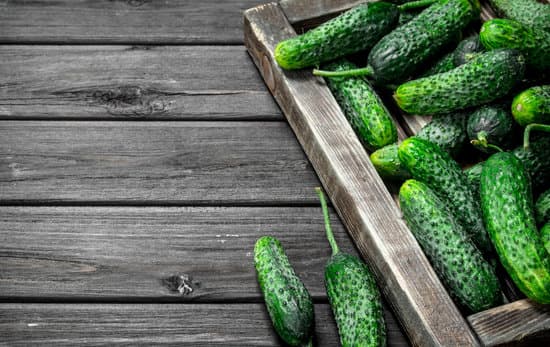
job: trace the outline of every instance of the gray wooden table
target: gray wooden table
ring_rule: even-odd
[[[0,345],[112,345],[186,344],[190,346],[280,346],[272,329],[255,278],[252,255],[255,239],[268,233],[281,239],[296,269],[316,301],[316,333],[319,346],[338,346],[338,336],[324,290],[322,270],[330,252],[324,235],[320,208],[313,188],[320,182],[242,45],[242,11],[261,2],[256,0],[118,1],[0,1]],[[386,311],[390,347],[408,345],[391,312]],[[357,253],[336,215],[332,214],[336,237],[344,250]]]

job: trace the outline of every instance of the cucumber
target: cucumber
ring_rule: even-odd
[[[420,76],[425,77],[445,72],[449,71],[455,68],[456,66],[454,63],[454,52],[449,52],[442,57],[432,66]]]
[[[512,103],[512,113],[516,121],[522,126],[534,123],[545,124],[550,124],[550,85],[545,85],[543,86],[536,86],[528,89],[522,92],[515,97]],[[550,60],[550,54],[546,57]]]
[[[528,69],[533,71],[537,74],[542,73],[550,69],[550,32],[541,29],[531,28],[514,20],[497,18],[488,21],[483,24],[480,31],[480,39],[482,43],[488,50],[505,48],[510,49],[517,49],[525,56]]]
[[[397,6],[383,2],[375,2],[359,5],[307,32],[298,36],[278,43],[275,50],[275,59],[280,66],[285,69],[298,69],[312,66],[363,50],[367,50],[373,47],[381,38],[392,30],[398,24],[399,12]]]
[[[475,54],[480,53],[485,51],[484,47],[481,43],[479,34],[474,35],[470,36],[460,42],[456,48],[453,53],[453,62],[455,66],[459,66],[465,64],[471,60]]]
[[[520,160],[510,153],[502,152],[493,155],[486,161],[482,171],[480,189],[481,203],[485,224],[500,260],[509,275],[520,290],[529,298],[543,304],[550,303],[550,255],[545,249],[540,235],[536,227],[529,179]]]
[[[354,78],[326,78],[329,87],[350,123],[367,149],[372,151],[397,141],[397,130],[395,125],[389,112],[379,97],[366,80],[360,77]],[[341,60],[328,65],[327,67],[337,71],[344,70],[356,67],[353,63],[345,60]]]
[[[470,183],[458,164],[445,152],[436,145],[428,141],[413,136],[405,140],[398,148],[399,159],[411,174],[413,178],[426,184],[448,202],[449,208],[480,250],[487,254],[491,253],[492,247],[484,226],[478,199],[470,187]]]
[[[475,195],[477,198],[479,195],[479,187],[481,174],[483,166],[483,162],[480,162],[468,168],[463,171],[465,174]]]
[[[314,323],[314,312],[312,298],[304,285],[295,273],[288,259],[280,242],[275,237],[265,236],[257,240],[254,251],[254,260],[259,284],[271,319],[274,327],[279,336],[290,346],[312,346],[312,339]]]
[[[541,194],[537,201],[535,205],[535,212],[536,220],[539,225],[545,223],[550,222],[550,190],[546,190],[545,192]]]
[[[454,299],[471,313],[475,313],[501,304],[502,300],[499,283],[493,268],[484,258],[447,207],[445,202],[424,183],[414,180],[408,180],[402,186],[399,193],[400,205],[405,221],[431,263],[438,276]]]
[[[468,136],[471,142],[480,150],[486,153],[491,153],[495,151],[495,146],[502,148],[508,147],[511,141],[514,121],[510,112],[506,109],[498,105],[485,105],[473,112],[468,119],[467,128]]]
[[[541,229],[540,231],[541,237],[543,241],[544,246],[548,253],[550,253],[550,222],[547,222]]]
[[[535,0],[490,0],[491,6],[499,16],[516,20],[531,27],[539,28],[545,30],[550,31],[550,8],[547,4],[543,4]]]
[[[513,50],[495,50],[479,54],[468,63],[458,67],[448,72],[422,78],[404,83],[398,87],[394,94],[394,98],[401,109],[408,113],[427,115],[455,111],[484,104],[506,95],[513,88],[515,84],[523,78],[525,65],[524,57],[518,52]]]
[[[365,264],[358,258],[340,251],[332,233],[326,200],[320,188],[315,188],[320,197],[324,218],[327,237],[332,250],[332,255],[325,268],[325,283],[328,297],[338,328],[342,347],[366,346],[386,346],[386,331],[380,294],[373,275]]]
[[[467,113],[455,113],[451,114],[441,115],[434,116],[432,120],[421,129],[416,135],[419,138],[427,140],[438,145],[442,149],[447,152],[453,157],[458,155],[463,147],[467,139],[466,124],[468,117]]]
[[[512,152],[515,156],[521,160],[527,171],[530,174],[534,192],[542,192],[550,188],[550,160],[547,159],[550,158],[550,136],[544,135],[532,142],[527,150],[522,146],[515,148]]]
[[[410,178],[410,174],[404,166],[400,163],[398,156],[398,145],[394,143],[377,150],[370,155],[370,159],[380,176],[386,179],[394,180],[400,182]]]

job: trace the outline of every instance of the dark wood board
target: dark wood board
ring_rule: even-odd
[[[29,45],[0,45],[0,119],[65,119],[174,120],[283,120],[282,115],[242,46],[51,46]]]
[[[319,204],[313,188],[319,184],[308,160],[285,122],[88,122],[0,121],[0,203],[84,203],[151,204],[278,205]]]

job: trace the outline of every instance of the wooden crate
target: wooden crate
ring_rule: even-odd
[[[416,241],[404,222],[395,200],[372,165],[366,152],[322,79],[312,75],[311,70],[285,71],[279,68],[274,59],[274,49],[277,43],[321,22],[363,1],[329,0],[282,0],[277,3],[270,3],[247,10],[244,15],[245,44],[267,85],[284,113],[360,252],[374,271],[380,288],[399,318],[412,343],[419,346],[475,346],[526,345],[550,339],[550,306],[539,305],[527,299],[519,300],[466,317],[461,314],[442,285]],[[401,138],[414,134],[428,121],[429,117],[402,117],[396,114]],[[493,14],[488,6],[484,4],[482,19],[492,18]]]

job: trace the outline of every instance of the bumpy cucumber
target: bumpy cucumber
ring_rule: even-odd
[[[547,222],[541,229],[540,231],[541,237],[543,241],[544,246],[548,253],[550,253],[550,222]]]
[[[379,97],[366,80],[360,77],[354,78],[326,78],[328,86],[343,110],[350,123],[366,147],[370,150],[374,150],[397,141],[397,130],[389,112]],[[328,68],[336,71],[345,70],[356,67],[353,63],[344,60],[340,60],[327,66]]]
[[[453,53],[453,61],[455,66],[459,66],[465,64],[471,60],[475,54],[483,52],[485,49],[481,43],[479,35],[476,34],[468,37],[460,42],[457,47]]]
[[[366,346],[364,347],[386,346],[386,332],[380,293],[378,289],[373,275],[365,264],[358,258],[349,254],[343,253],[338,248],[331,229],[327,204],[321,189],[316,188],[321,201],[327,237],[332,250],[332,255],[325,268],[325,283],[328,297],[338,328],[342,347]]]
[[[485,105],[473,112],[468,119],[467,128],[468,136],[470,140],[477,148],[486,153],[490,153],[495,151],[493,146],[497,146],[501,148],[507,147],[510,143],[512,135],[514,121],[510,112],[504,107],[497,105]]]
[[[398,153],[399,159],[415,179],[425,183],[431,188],[447,200],[449,207],[468,234],[479,248],[486,253],[491,253],[492,247],[484,226],[478,199],[470,187],[470,183],[458,164],[444,151],[436,145],[428,141],[413,136],[407,139],[399,146]]]
[[[398,23],[399,13],[397,6],[382,1],[359,5],[307,32],[299,36],[278,43],[275,50],[275,59],[280,66],[285,69],[298,69],[312,66],[363,50],[370,49],[386,34],[392,30]]]
[[[473,60],[448,72],[422,78],[404,83],[398,87],[394,94],[394,98],[401,109],[408,113],[426,115],[450,112],[480,105],[494,100],[506,95],[519,80],[523,79],[525,64],[524,58],[519,52],[512,50],[493,50],[476,56]]]
[[[414,180],[408,180],[402,186],[399,193],[400,206],[405,220],[411,231],[419,243],[434,269],[453,298],[463,307],[467,308],[469,312],[475,313],[499,305],[502,300],[499,283],[493,268],[484,258],[447,207],[445,202],[424,183]]]
[[[398,181],[403,181],[410,178],[410,174],[407,169],[403,166],[399,160],[398,155],[398,146],[395,142],[395,144],[391,144],[377,150],[371,154],[370,159],[380,176],[384,178],[393,180]]]
[[[432,120],[419,131],[416,136],[419,138],[427,140],[438,145],[439,147],[453,156],[458,155],[463,147],[467,139],[466,124],[468,117],[467,113],[454,113],[452,114],[440,115],[434,116]]]
[[[529,26],[538,28],[550,31],[550,7],[535,0],[490,0],[491,6],[499,16],[501,16],[516,20]]]
[[[545,85],[543,86],[536,86],[528,89],[522,92],[515,97],[512,104],[512,113],[516,121],[523,126],[534,123],[545,124],[550,124],[550,85]],[[550,61],[550,53],[546,58]]]
[[[481,202],[485,224],[500,260],[517,287],[529,298],[540,303],[550,303],[550,255],[545,249],[540,235],[537,229],[534,216],[531,189],[528,176],[520,160],[510,153],[503,152],[492,155],[485,163],[482,172],[480,188]]]
[[[483,24],[480,32],[480,39],[482,43],[488,50],[505,48],[510,49],[516,49],[524,55],[527,63],[528,69],[532,69],[536,73],[540,73],[544,72],[550,68],[550,33],[542,29],[532,28],[513,20],[496,18],[488,21]]]
[[[530,146],[526,149],[522,146],[515,148],[512,152],[515,156],[521,160],[527,171],[530,174],[534,192],[542,192],[550,188],[550,160],[547,159],[550,158],[550,136],[544,135],[539,138],[531,142]]]
[[[535,212],[536,220],[538,224],[542,224],[550,222],[550,189],[541,194],[537,201],[535,205]]]
[[[465,174],[470,184],[471,190],[472,188],[477,198],[479,195],[479,187],[481,174],[483,166],[483,162],[480,162],[468,168],[463,171]]]
[[[254,251],[254,261],[260,287],[275,330],[284,341],[292,346],[311,346],[314,322],[314,311],[312,298],[304,285],[296,275],[288,259],[280,242],[273,237],[265,236],[257,240]]]
[[[445,72],[449,71],[455,68],[456,66],[454,63],[454,54],[453,52],[449,52],[442,57],[432,66],[420,76],[425,77]]]

